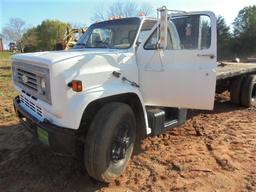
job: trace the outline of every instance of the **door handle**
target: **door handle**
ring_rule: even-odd
[[[202,57],[210,57],[212,59],[216,58],[215,57],[215,55],[213,54],[197,54],[197,56]]]

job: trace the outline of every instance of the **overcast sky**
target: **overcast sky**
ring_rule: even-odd
[[[91,19],[98,7],[107,7],[117,0],[104,0],[106,1],[95,0],[91,1],[87,0],[0,0],[0,31],[8,22],[9,18],[13,17],[17,17],[21,18],[26,22],[27,26],[35,26],[41,23],[42,20],[49,19],[56,19],[70,23],[82,25],[82,24],[87,25],[91,24]],[[213,11],[217,15],[221,15],[225,18],[227,23],[231,24],[238,13],[243,7],[256,4],[256,0],[210,0],[212,1],[206,0],[138,0],[134,2],[139,4],[148,3],[152,5],[155,9],[163,5],[166,5],[168,9],[175,9],[189,11],[205,10],[209,10]],[[126,0],[122,0],[123,3]]]

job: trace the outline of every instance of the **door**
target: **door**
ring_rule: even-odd
[[[158,24],[152,29],[149,37],[143,41],[137,51],[137,57],[140,79],[140,88],[146,105],[199,109],[212,109],[214,104],[215,89],[216,81],[216,48],[216,16],[211,12],[195,12],[191,13],[174,14],[168,21],[167,45],[166,49],[158,49],[157,43],[159,40]]]

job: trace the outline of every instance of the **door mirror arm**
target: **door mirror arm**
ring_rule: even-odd
[[[136,41],[135,46],[135,51],[137,51],[141,43],[140,41]]]
[[[161,45],[159,41],[156,45],[156,50],[158,50],[158,51],[163,49],[161,46]]]
[[[136,47],[140,47],[138,46],[142,43],[139,41],[136,42]]]

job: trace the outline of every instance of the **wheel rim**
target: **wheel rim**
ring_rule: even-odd
[[[128,149],[131,143],[131,132],[128,124],[126,123],[122,123],[118,126],[118,130],[113,139],[111,150],[111,160],[113,163],[117,163],[125,159]]]
[[[252,92],[251,98],[253,99],[251,99],[253,103],[256,102],[256,84],[254,84],[252,91]]]

